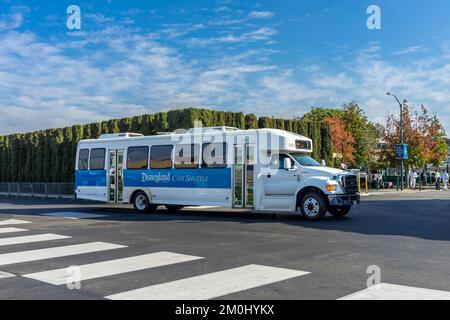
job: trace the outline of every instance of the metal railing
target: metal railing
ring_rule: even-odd
[[[44,197],[42,198],[74,198],[74,183],[39,183],[17,182],[0,182],[0,195],[15,196]]]

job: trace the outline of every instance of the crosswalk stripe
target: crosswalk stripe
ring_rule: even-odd
[[[450,291],[445,291],[414,287],[400,285],[385,283],[381,283],[354,293],[341,298],[338,300],[450,300]]]
[[[0,271],[0,279],[15,277],[15,275],[7,272]]]
[[[77,219],[87,219],[96,218],[107,217],[106,215],[77,212],[53,212],[51,213],[45,213],[40,215],[42,216],[46,216],[57,217],[76,220]]]
[[[2,254],[0,254],[0,265],[6,265],[18,263],[34,261],[47,259],[68,256],[82,254],[115,249],[121,248],[125,248],[126,246],[102,242],[91,242],[87,243],[49,248],[17,252]]]
[[[107,296],[106,299],[119,300],[201,300],[210,299],[245,290],[273,283],[308,274],[309,272],[280,268],[258,265],[248,265],[245,266],[193,277],[155,285],[115,294]]]
[[[154,253],[148,254],[125,258],[83,265],[79,266],[80,270],[80,281],[99,278],[114,275],[157,267],[179,263],[201,259],[202,257],[193,256],[168,252],[158,252]],[[71,275],[68,273],[67,268],[61,268],[47,271],[24,275],[23,277],[30,278],[55,285],[65,284]]]
[[[37,242],[55,240],[71,238],[70,236],[66,236],[62,235],[48,233],[46,234],[42,234],[26,236],[22,236],[6,238],[0,238],[0,246],[3,246],[17,244],[21,244]]]
[[[0,234],[5,233],[21,232],[28,231],[27,229],[24,229],[12,227],[8,227],[6,228],[0,228]]]
[[[32,223],[29,221],[22,220],[16,219],[8,219],[6,220],[0,221],[0,226],[9,225],[26,224]]]

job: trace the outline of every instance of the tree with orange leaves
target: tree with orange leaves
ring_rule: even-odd
[[[345,163],[349,163],[353,165],[357,164],[356,163],[355,152],[354,146],[355,140],[351,133],[346,130],[346,126],[344,122],[337,116],[333,116],[324,118],[324,122],[330,125],[332,135],[333,149],[334,153],[338,153],[343,155]]]
[[[403,114],[403,119],[404,141],[408,144],[409,154],[409,159],[406,160],[406,165],[409,166],[419,168],[431,163],[437,167],[444,161],[447,155],[447,144],[443,138],[445,134],[442,126],[436,116],[430,116],[426,108],[422,105],[420,111],[411,113],[409,106],[405,105],[402,110]],[[388,147],[383,150],[383,158],[393,167],[399,164],[395,157],[395,145],[399,143],[400,139],[400,126],[399,119],[391,114],[388,118],[383,134]]]

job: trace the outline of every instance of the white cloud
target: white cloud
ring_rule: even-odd
[[[187,41],[188,45],[195,46],[204,46],[216,43],[226,43],[230,44],[235,43],[244,43],[262,41],[270,40],[272,36],[277,34],[277,30],[267,27],[262,27],[255,30],[239,34],[235,34],[231,33],[224,36],[219,37],[203,38],[192,38]]]
[[[25,6],[13,6],[10,11],[11,12],[7,13],[0,14],[0,31],[11,30],[16,29],[22,26],[25,16],[25,14],[29,12],[29,8]]]
[[[396,55],[401,55],[414,53],[427,52],[429,51],[429,49],[424,47],[418,46],[413,46],[396,51],[395,51],[391,54]]]
[[[261,19],[270,18],[274,16],[274,14],[273,12],[265,11],[254,11],[250,13],[249,12],[249,17],[252,18]]]

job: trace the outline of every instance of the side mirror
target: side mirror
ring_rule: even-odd
[[[292,168],[292,162],[290,158],[284,158],[283,161],[283,165],[285,170],[291,170]]]
[[[321,166],[326,167],[326,162],[323,158],[321,161]]]
[[[347,170],[348,168],[349,167],[345,164],[343,163],[342,162],[341,167],[343,170]]]

